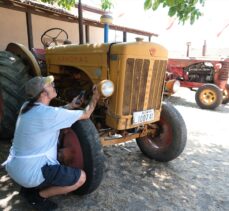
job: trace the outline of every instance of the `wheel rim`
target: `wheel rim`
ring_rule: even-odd
[[[64,132],[63,144],[63,148],[59,149],[62,150],[62,156],[64,156],[64,160],[61,160],[65,165],[73,167],[82,169],[84,168],[84,164],[83,153],[81,147],[80,142],[77,136],[72,129],[66,129]]]
[[[216,93],[209,89],[205,89],[207,90],[203,90],[200,94],[200,99],[202,103],[206,105],[210,105],[216,102],[217,97]]]
[[[148,148],[157,152],[159,152],[163,151],[167,148],[169,147],[172,142],[172,138],[173,136],[172,134],[173,132],[170,124],[161,116],[161,120],[160,121],[157,125],[156,132],[154,133],[155,135],[150,134],[145,137],[142,138],[146,145],[148,145]],[[154,125],[148,125],[148,129],[150,130],[152,129]]]

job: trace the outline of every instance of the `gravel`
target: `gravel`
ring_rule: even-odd
[[[180,112],[185,120],[188,132],[188,139],[186,147],[183,153],[176,159],[168,163],[162,163],[151,160],[143,156],[136,144],[134,140],[129,142],[104,148],[106,160],[106,166],[105,175],[101,185],[96,191],[89,195],[79,196],[72,194],[61,196],[53,197],[53,201],[57,202],[59,206],[59,211],[92,210],[128,210],[132,211],[147,210],[173,211],[180,210],[200,211],[204,210],[213,211],[229,210],[229,141],[228,135],[229,105],[222,105],[213,111],[199,109],[195,102],[195,93],[182,87],[180,91],[166,100],[171,102]],[[31,210],[18,194],[19,187],[11,180],[3,170],[0,170],[0,209],[5,211],[14,210]],[[0,162],[6,158],[9,148],[9,144],[0,141]]]

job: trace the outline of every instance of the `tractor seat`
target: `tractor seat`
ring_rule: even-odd
[[[37,60],[38,61],[46,61],[45,54],[45,49],[32,48],[32,52]]]

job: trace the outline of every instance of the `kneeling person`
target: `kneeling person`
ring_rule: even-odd
[[[84,119],[88,119],[94,110],[96,104],[99,99],[99,93],[95,85],[94,87],[92,99],[87,107],[83,110],[70,110],[81,106],[75,103],[78,97],[74,98],[72,102],[66,105],[65,108],[49,106],[51,100],[55,98],[57,95],[54,85],[54,77],[52,76],[43,77],[37,76],[28,81],[25,86],[26,93],[30,99],[23,104],[17,120],[13,141],[7,161],[5,163],[5,167],[10,177],[22,187],[20,193],[33,207],[39,210],[51,210],[57,208],[57,205],[46,198],[61,194],[65,194],[75,190],[82,186],[86,180],[86,175],[83,170],[62,165],[61,166],[57,159],[57,147],[59,134],[61,129],[70,127],[75,122]]]

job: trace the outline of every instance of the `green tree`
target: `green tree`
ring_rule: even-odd
[[[79,2],[76,0],[39,0],[46,3],[52,4],[52,5],[56,3],[57,5],[58,3],[58,6],[65,8],[69,10],[70,10],[70,8],[75,6],[76,2]]]
[[[166,7],[169,9],[168,14],[171,18],[172,17],[174,16],[178,18],[179,22],[183,23],[183,24],[189,20],[192,25],[201,15],[200,9],[197,7],[204,6],[205,0],[145,0],[144,6],[145,10],[150,9],[152,8],[154,11],[158,9],[159,6]]]
[[[104,10],[110,10],[113,6],[112,0],[101,0],[101,8]]]
[[[189,21],[192,25],[201,15],[200,9],[199,8],[200,6],[204,6],[205,0],[144,0],[144,6],[145,10],[153,9],[154,11],[158,9],[160,5],[161,6],[167,8],[168,8],[168,15],[171,17],[177,17],[179,21],[180,22],[184,24],[184,23]],[[42,2],[46,2],[52,4],[56,3],[60,6],[64,8],[69,9],[74,6],[76,2],[79,2],[76,0],[41,0]],[[113,1],[111,0],[101,0],[101,8],[104,10],[110,10],[113,6]]]
[[[79,1],[77,0],[40,0],[40,1],[54,5],[52,4],[56,3],[60,6],[69,10],[70,8],[75,6],[75,4]],[[101,8],[104,10],[109,10],[113,7],[113,3],[112,0],[101,0]]]

